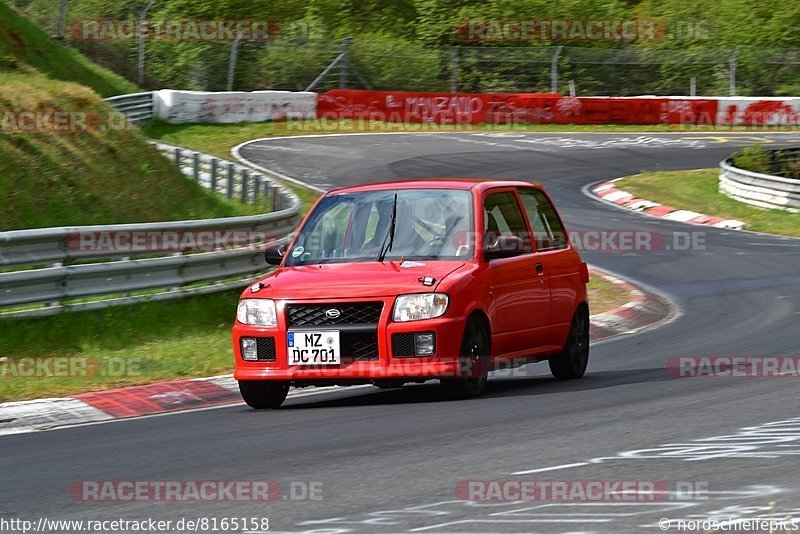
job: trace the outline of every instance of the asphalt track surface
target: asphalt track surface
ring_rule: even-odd
[[[259,141],[243,147],[240,154],[254,162],[322,188],[381,180],[431,176],[477,176],[541,181],[553,196],[570,230],[641,230],[704,233],[705,249],[583,253],[590,263],[655,288],[678,303],[682,314],[659,328],[593,345],[587,377],[577,381],[554,382],[544,364],[525,366],[524,372],[492,378],[484,398],[457,402],[444,400],[435,382],[388,391],[365,387],[291,399],[278,411],[255,411],[239,406],[86,426],[0,438],[0,518],[125,519],[200,517],[269,517],[271,532],[660,532],[659,519],[681,520],[800,516],[800,386],[796,378],[672,378],[664,366],[673,356],[800,356],[800,240],[674,223],[627,212],[590,198],[581,190],[588,184],[645,170],[712,167],[736,148],[754,143],[751,135],[673,134],[557,134],[491,135],[426,133],[409,135],[336,136]],[[76,480],[243,480],[322,482],[322,501],[282,499],[269,503],[76,502],[66,489]],[[476,503],[456,499],[455,485],[466,480],[658,480],[669,491],[653,502],[508,502]],[[800,134],[754,134],[774,146],[800,144]],[[691,498],[677,491],[690,485],[699,492]]]

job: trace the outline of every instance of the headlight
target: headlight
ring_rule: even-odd
[[[396,322],[402,322],[436,318],[444,314],[447,309],[449,302],[449,298],[446,294],[440,293],[428,293],[426,294],[416,294],[402,295],[398,296],[394,306],[393,319]]]
[[[243,299],[239,301],[237,312],[237,319],[240,323],[252,325],[267,326],[277,326],[277,316],[275,302],[269,299]]]

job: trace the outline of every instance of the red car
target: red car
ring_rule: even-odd
[[[448,180],[407,181],[359,186],[331,191],[320,198],[306,217],[288,249],[272,248],[266,251],[267,262],[280,267],[244,291],[239,302],[233,334],[236,378],[245,402],[256,409],[280,407],[290,386],[372,383],[384,389],[437,378],[451,397],[476,397],[485,390],[489,368],[510,367],[547,359],[554,377],[561,379],[581,377],[587,367],[589,344],[588,269],[574,248],[551,201],[540,185],[514,181]]]

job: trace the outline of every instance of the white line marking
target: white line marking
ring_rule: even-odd
[[[536,473],[558,470],[589,465],[589,462],[580,462],[578,463],[566,464],[536,469],[514,472],[510,474],[514,475],[522,475]]]

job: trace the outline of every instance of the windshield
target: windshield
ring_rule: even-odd
[[[470,241],[472,212],[469,192],[461,190],[435,189],[410,189],[345,193],[329,195],[321,200],[300,232],[285,262],[288,266],[338,262],[371,262],[383,260],[454,260],[472,258],[473,252]]]

